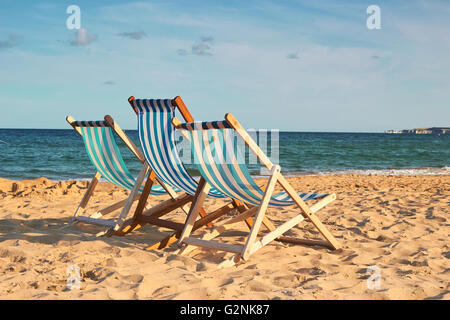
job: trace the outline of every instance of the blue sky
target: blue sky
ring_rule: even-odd
[[[105,114],[111,114],[123,128],[136,128],[136,120],[126,100],[131,94],[139,98],[170,98],[180,94],[197,120],[217,120],[230,111],[248,128],[262,128],[298,131],[350,131],[379,132],[392,129],[450,125],[450,1],[279,1],[103,1],[61,1],[1,0],[0,5],[0,128],[68,128],[64,117],[69,114],[80,120],[102,119]],[[381,8],[381,30],[370,30],[366,27],[367,7],[373,3]],[[81,30],[68,30],[66,7],[77,4],[81,10]]]

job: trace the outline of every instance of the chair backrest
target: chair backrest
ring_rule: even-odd
[[[177,147],[175,141],[175,130],[171,122],[175,115],[175,107],[172,103],[171,99],[131,99],[130,102],[137,113],[138,119],[138,132],[141,145],[144,155],[148,163],[159,179],[163,182],[175,188],[178,188],[190,194],[195,194],[198,184],[187,171],[179,156]],[[218,198],[226,197],[216,189],[211,189],[208,196]]]
[[[259,187],[251,176],[250,172],[245,162],[244,152],[245,142],[240,134],[237,134],[235,129],[226,121],[215,121],[213,122],[191,123],[184,123],[177,127],[181,130],[186,130],[189,139],[191,144],[191,149],[194,156],[194,161],[205,180],[214,187],[224,194],[243,202],[255,205],[259,205],[265,192]],[[282,192],[272,195],[269,204],[272,207],[278,207],[292,205],[293,201],[287,193]],[[299,196],[305,200],[320,198],[326,196],[326,194],[316,193],[303,193]],[[262,151],[258,148],[258,158],[262,157]],[[249,148],[250,151],[255,151]]]
[[[126,166],[116,141],[113,130],[106,121],[72,121],[70,123],[82,136],[86,151],[91,162],[104,179],[116,185],[126,189],[131,190],[136,182],[136,180]],[[166,192],[159,184],[152,189],[152,194],[163,194]],[[140,192],[144,189],[141,185]]]
[[[204,178],[213,186],[223,193],[242,202],[258,205],[262,199],[264,193],[251,176],[248,168],[246,164],[242,148],[243,144],[239,144],[240,138],[226,121],[182,124],[187,130],[195,163]],[[285,206],[287,203],[274,198],[270,200],[272,206]]]

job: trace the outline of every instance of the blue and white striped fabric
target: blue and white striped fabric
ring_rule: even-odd
[[[264,193],[251,176],[245,163],[245,159],[242,155],[237,144],[238,138],[233,129],[209,129],[211,125],[206,126],[201,123],[194,123],[192,127],[187,131],[190,138],[191,146],[198,169],[207,182],[216,188],[221,192],[237,200],[255,205],[259,205],[263,197]],[[270,207],[279,207],[293,205],[294,203],[287,193],[282,192],[272,196],[269,203]],[[324,198],[327,194],[321,193],[299,193],[300,197],[305,201],[313,199]]]
[[[170,99],[134,99],[132,102],[134,107],[138,114],[138,134],[145,158],[152,169],[162,182],[175,188],[183,190],[189,194],[194,195],[198,186],[198,184],[187,171],[179,156],[175,141],[175,129],[171,122],[175,114],[175,108],[172,104]],[[219,192],[217,189],[211,188],[208,197],[219,198],[225,198],[226,196]]]
[[[106,180],[114,184],[129,190],[131,190],[136,182],[136,180],[128,170],[124,162],[116,142],[114,135],[113,130],[101,121],[95,121],[95,125],[92,125],[91,121],[78,121],[74,126],[79,126],[89,158],[95,167]],[[159,183],[158,185],[153,185],[150,193],[153,195],[159,195],[166,194],[166,192]],[[140,192],[143,192],[143,187],[141,185]]]

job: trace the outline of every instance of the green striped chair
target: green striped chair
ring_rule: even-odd
[[[84,196],[74,214],[73,218],[73,222],[80,222],[107,227],[107,231],[98,235],[111,234],[118,231],[121,227],[132,206],[133,202],[139,198],[139,194],[143,192],[143,183],[147,173],[152,174],[142,154],[136,146],[127,136],[114,120],[108,114],[103,121],[76,121],[70,116],[66,117],[67,122],[73,127],[82,138],[88,155],[91,162],[97,170],[95,175],[89,184]],[[129,197],[100,210],[89,216],[78,215],[79,209],[85,209],[100,178],[120,187],[130,191]],[[137,178],[132,175],[125,164],[117,144],[114,133],[119,137],[142,164],[142,168]],[[167,187],[162,184],[154,184],[151,188],[150,194],[155,195],[163,195],[169,192],[175,194],[176,190]],[[123,209],[117,218],[106,219],[101,217],[121,208]]]
[[[220,121],[196,123],[182,123],[175,117],[172,122],[190,142],[196,165],[206,183],[202,187],[200,194],[207,194],[212,187],[221,193],[245,203],[249,209],[219,225],[215,226],[214,230],[206,234],[201,238],[189,237],[198,214],[195,210],[191,211],[187,218],[184,229],[178,242],[181,248],[180,254],[188,252],[188,247],[203,247],[235,253],[232,258],[222,265],[233,264],[241,259],[246,260],[255,252],[275,239],[280,241],[312,245],[324,245],[336,250],[341,247],[333,236],[320,221],[314,213],[336,199],[335,194],[313,193],[297,193],[283,176],[279,165],[274,165],[240,124],[231,114],[227,114],[224,121]],[[243,140],[246,146],[271,173],[267,183],[263,189],[258,186],[251,176],[237,145],[239,139]],[[243,245],[224,243],[212,240],[235,224],[244,221],[253,216],[251,229]],[[327,241],[300,239],[282,235],[305,219],[309,220]],[[299,214],[277,227],[270,221],[266,215],[267,208],[281,208],[296,205],[300,210]],[[274,194],[274,188],[277,183],[283,188],[284,192]],[[258,239],[262,224],[269,231]],[[308,206],[305,201],[318,200],[312,206]],[[194,203],[193,207],[201,206],[201,203]]]

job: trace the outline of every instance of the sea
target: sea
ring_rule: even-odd
[[[450,174],[450,135],[400,135],[380,133],[285,132],[278,132],[276,144],[272,144],[269,137],[268,146],[277,146],[277,153],[268,148],[270,155],[276,154],[276,162],[280,164],[283,173],[288,176],[344,174],[401,175],[441,175]],[[19,180],[43,177],[56,181],[79,179],[90,179],[96,172],[86,153],[82,139],[73,129],[0,129],[0,178]],[[141,165],[134,156],[119,139],[117,139],[123,158],[129,169],[135,176],[139,172]],[[251,163],[249,167],[252,174],[256,176],[263,176],[267,173],[259,165]],[[138,134],[136,130],[126,130],[126,134],[139,146]],[[199,175],[194,164],[186,164],[187,169],[195,176]]]

